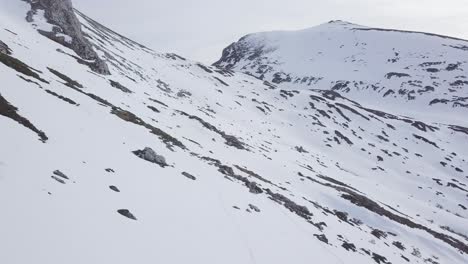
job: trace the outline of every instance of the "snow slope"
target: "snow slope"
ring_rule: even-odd
[[[277,84],[286,89],[307,89],[311,88],[328,89],[340,92],[353,99],[372,106],[406,115],[424,118],[429,121],[452,122],[467,126],[466,116],[468,109],[468,80],[466,76],[468,71],[468,40],[459,39],[427,33],[371,28],[357,25],[342,21],[332,21],[315,27],[298,31],[267,32],[247,35],[225,49],[221,58],[215,65],[225,68],[244,72]]]
[[[84,34],[96,53],[109,69],[109,75],[97,73],[91,60],[84,59],[74,50],[38,32],[38,27],[53,30],[53,26],[37,25],[48,21],[39,9],[30,23],[24,18],[32,6],[24,1],[0,0],[0,97],[0,206],[2,213],[0,224],[0,262],[8,263],[311,263],[466,263],[468,259],[467,201],[468,167],[468,129],[457,125],[427,122],[371,109],[366,104],[348,99],[335,92],[317,89],[287,90],[245,74],[201,64],[176,55],[156,52],[118,34],[75,10]],[[144,148],[151,148],[159,156],[149,155],[141,155]]]

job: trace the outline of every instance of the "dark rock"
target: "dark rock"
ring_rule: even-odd
[[[301,217],[309,221],[312,215],[312,214],[308,209],[306,206],[299,205],[297,204],[293,201],[281,194],[277,193],[273,193],[271,190],[267,189],[267,193],[269,194],[271,199],[279,203],[284,205],[286,208],[295,213]]]
[[[393,221],[407,226],[411,228],[418,229],[425,231],[430,234],[435,238],[440,240],[461,251],[461,252],[468,253],[468,246],[461,241],[455,238],[442,233],[437,232],[427,227],[420,224],[416,223],[409,219],[393,213],[385,209],[375,202],[364,196],[350,191],[349,190],[341,189],[341,190],[346,192],[346,194],[342,194],[341,197],[347,200],[356,205],[367,209],[379,215],[384,216]]]
[[[257,183],[256,183],[252,181],[253,182],[250,182],[246,183],[246,185],[249,189],[250,193],[257,194],[263,193],[263,190],[259,187],[258,187]]]
[[[437,148],[439,148],[437,144],[435,142],[431,141],[426,138],[425,137],[414,134],[412,135],[417,139],[424,141],[424,142],[429,144]]]
[[[328,244],[328,240],[326,236],[323,234],[317,235],[319,234],[314,234],[315,237],[322,242],[326,244]]]
[[[66,184],[64,180],[56,176],[51,176],[51,178],[62,184]]]
[[[345,222],[348,222],[348,213],[336,210],[334,210],[335,215],[341,220]]]
[[[346,249],[347,251],[351,251],[356,252],[356,247],[353,243],[343,242],[342,247]]]
[[[252,210],[256,212],[260,212],[260,210],[257,206],[250,204],[249,203],[249,208]]]
[[[452,71],[458,69],[459,65],[459,63],[455,64],[449,64],[446,68],[447,71]]]
[[[335,131],[335,135],[343,140],[350,145],[353,145],[353,143],[349,138],[345,136],[340,132],[336,130]]]
[[[242,142],[236,137],[232,135],[227,134],[213,125],[208,122],[197,116],[191,115],[182,111],[177,111],[182,115],[187,117],[190,119],[198,121],[201,124],[207,129],[212,131],[216,133],[221,136],[225,140],[225,144],[229,146],[235,147],[235,148],[243,150],[247,149],[244,143]]]
[[[203,65],[199,63],[196,63],[196,65],[208,73],[213,73],[213,71],[206,66]]]
[[[389,263],[386,258],[387,257],[384,257],[376,253],[372,253],[372,257],[376,263],[380,264],[381,263]]]
[[[79,88],[83,88],[83,86],[81,84],[74,80],[62,73],[58,71],[51,68],[48,68],[49,71],[64,81],[65,81],[65,85],[71,88],[75,88],[75,89]]]
[[[45,143],[48,139],[48,138],[44,132],[38,129],[27,119],[19,114],[17,108],[11,104],[0,94],[0,115],[4,116],[13,120],[34,132],[38,135],[41,141]]]
[[[182,175],[188,178],[188,179],[195,180],[196,180],[196,177],[186,172],[182,172]]]
[[[65,174],[58,170],[56,170],[52,173],[55,175],[64,179],[67,179],[68,181],[69,177],[65,175]]]
[[[405,73],[389,72],[391,73],[388,73],[384,76],[388,79],[390,79],[395,76],[396,77],[400,78],[403,77],[410,77],[410,75]]]
[[[50,90],[46,89],[45,90],[47,93],[52,95],[72,105],[78,105],[77,103],[70,99],[64,96],[58,94]]]
[[[113,186],[109,186],[110,189],[116,192],[120,192],[120,191],[117,187],[112,185]]]
[[[309,152],[305,150],[302,146],[297,146],[295,147],[296,151],[298,151],[300,153],[309,153]]]
[[[384,238],[388,237],[387,236],[387,234],[383,231],[377,229],[373,229],[371,233],[374,236],[380,239],[381,238],[383,237]]]
[[[435,73],[441,71],[439,69],[435,68],[427,68],[426,71],[431,73]]]
[[[176,93],[177,97],[181,98],[190,97],[192,95],[189,91],[185,90],[180,90],[177,94]]]
[[[121,215],[133,220],[137,220],[137,218],[127,209],[120,209],[116,211],[120,214],[121,214]]]
[[[148,108],[154,112],[156,113],[160,113],[160,111],[155,107],[151,106],[147,106],[147,108]]]
[[[394,241],[392,244],[396,247],[403,251],[406,249],[404,245],[400,242],[398,241]]]
[[[109,80],[112,87],[116,88],[120,90],[125,93],[133,93],[133,91],[132,91],[118,82],[117,81]]]

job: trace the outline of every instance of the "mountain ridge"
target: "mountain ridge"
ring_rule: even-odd
[[[447,107],[460,116],[453,121],[466,126],[463,117],[467,104],[464,89],[467,68],[465,40],[435,34],[387,29],[381,29],[358,26],[341,21],[333,22],[298,31],[282,31],[258,33],[245,36],[225,49],[221,58],[212,65],[219,67],[244,72],[289,89],[293,87],[304,89],[318,86],[346,93],[350,97],[358,101],[363,100],[370,105],[377,101],[376,107],[383,107],[388,111],[394,111],[393,103],[408,102],[412,104],[400,104],[409,108],[403,114],[421,109],[425,110],[418,118],[433,112],[438,121],[443,122]],[[369,98],[362,98],[366,93]]]

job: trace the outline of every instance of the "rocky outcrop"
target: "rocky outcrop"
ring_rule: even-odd
[[[73,8],[71,0],[40,0],[36,1],[30,0],[24,0],[31,4],[31,9],[28,13],[26,19],[29,22],[33,22],[38,10],[44,10],[44,16],[48,23],[53,25],[52,31],[46,31],[42,29],[38,29],[39,33],[58,43],[75,51],[79,58],[77,58],[79,62],[87,65],[94,71],[98,73],[107,75],[110,74],[108,66],[97,54],[93,48],[92,44],[85,38],[81,28],[81,24],[75,14]]]

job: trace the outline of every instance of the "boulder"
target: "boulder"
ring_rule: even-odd
[[[153,163],[160,165],[161,167],[165,167],[169,165],[166,163],[166,159],[162,156],[157,154],[154,150],[148,147],[146,147],[142,150],[137,150],[133,152],[134,154],[140,158]]]

